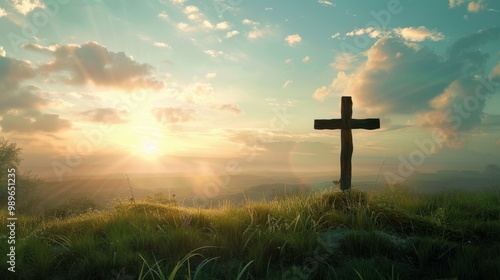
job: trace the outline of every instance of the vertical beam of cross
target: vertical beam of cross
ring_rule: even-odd
[[[314,125],[314,129],[341,129],[341,150],[340,163],[341,167],[340,186],[341,190],[345,191],[351,189],[352,167],[353,141],[352,136],[352,129],[366,129],[371,130],[380,128],[380,119],[352,119],[352,100],[350,96],[343,96],[341,99],[341,119],[315,120]]]
[[[341,100],[341,152],[340,159],[341,169],[340,184],[341,190],[346,190],[351,188],[352,164],[353,145],[351,125],[352,115],[352,102],[351,97],[342,97]]]

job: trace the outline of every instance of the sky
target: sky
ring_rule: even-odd
[[[231,175],[251,170],[314,171],[331,171],[334,178],[339,172],[340,130],[313,130],[314,119],[340,118],[340,96],[352,96],[354,118],[381,118],[380,130],[354,130],[353,175],[379,175],[388,182],[399,182],[417,171],[427,172],[443,169],[482,169],[488,164],[500,164],[500,1],[493,0],[347,1],[179,0],[80,0],[0,0],[0,135],[22,148],[23,169],[62,180],[72,175],[86,174],[162,172],[200,172]]]

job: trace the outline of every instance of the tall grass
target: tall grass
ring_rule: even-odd
[[[236,206],[227,203],[208,209],[180,207],[171,201],[154,200],[118,203],[108,210],[66,217],[28,216],[19,217],[16,245],[16,273],[7,272],[7,254],[0,255],[1,267],[0,278],[5,279],[279,279],[428,279],[447,278],[470,279],[494,279],[499,275],[500,251],[500,193],[493,190],[479,193],[451,192],[432,194],[420,194],[404,189],[392,188],[379,193],[367,193],[354,190],[347,192],[328,191],[303,195],[292,195],[263,202],[249,202]],[[3,238],[0,247],[2,252],[7,252],[8,244]],[[5,222],[8,214],[3,210],[0,216]]]

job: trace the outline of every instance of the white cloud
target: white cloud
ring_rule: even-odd
[[[45,8],[45,5],[38,0],[9,0],[11,6],[18,12],[24,15],[25,15],[37,8]]]
[[[223,51],[209,50],[205,50],[204,52],[213,58],[217,58],[219,56],[224,54]]]
[[[188,15],[190,14],[199,12],[199,8],[198,7],[193,5],[189,5],[184,8],[183,12]]]
[[[300,43],[302,39],[299,34],[294,34],[292,35],[288,35],[285,39],[289,46],[294,46],[296,44]]]
[[[282,87],[284,88],[288,88],[293,82],[292,80],[289,80],[285,81],[285,82]]]
[[[165,20],[169,18],[168,14],[164,11],[162,11],[159,15],[158,13],[158,17]]]
[[[330,93],[330,88],[329,90],[326,86],[322,86],[324,87],[319,88],[314,92],[313,96],[316,100],[323,101]]]
[[[468,3],[467,9],[468,11],[473,13],[477,13],[486,8],[486,4],[484,4],[484,1],[480,0],[476,2],[472,1]]]
[[[183,11],[184,14],[187,15],[188,19],[195,22],[201,22],[204,17],[203,13],[201,13],[198,7],[193,5],[188,5],[190,6],[186,6]]]
[[[389,35],[389,32],[384,31],[377,29],[373,27],[366,27],[368,28],[363,28],[351,31],[351,32],[346,33],[346,36],[360,36],[367,35],[371,38],[378,38],[385,37]]]
[[[254,40],[258,38],[263,37],[265,33],[265,30],[261,29],[254,29],[248,33],[248,39]]]
[[[330,37],[333,39],[338,38],[341,34],[338,32],[334,34]]]
[[[396,28],[392,30],[388,31],[378,29],[374,27],[370,27],[358,29],[346,33],[346,36],[367,36],[371,38],[388,38],[396,36],[403,38],[407,41],[414,42],[420,42],[426,40],[439,41],[444,39],[445,37],[442,33],[434,30],[428,30],[425,26],[416,27]],[[332,38],[337,37],[338,32],[337,34],[333,35]]]
[[[230,24],[226,21],[222,22],[216,24],[216,29],[221,30],[226,30],[230,28]]]
[[[305,56],[302,60],[302,62],[307,63],[311,61],[309,60],[311,60],[309,56]]]
[[[318,3],[324,6],[330,6],[335,7],[336,5],[331,2],[324,0],[318,0]]]
[[[271,11],[274,9],[271,7],[267,7],[266,6],[265,11]]]
[[[172,3],[177,5],[182,4],[183,4],[188,0],[172,0]]]
[[[239,34],[240,33],[236,30],[232,30],[234,31],[230,31],[226,33],[226,38],[230,38],[235,36]]]
[[[7,15],[7,12],[2,8],[0,8],[0,18]]]
[[[189,29],[189,25],[187,23],[181,22],[177,24],[177,28],[181,30],[182,31],[188,31]]]
[[[407,41],[416,42],[421,42],[427,39],[429,39],[433,41],[439,41],[444,39],[445,37],[441,32],[429,30],[425,27],[421,26],[417,28],[412,27],[402,28],[397,28],[393,31]]]
[[[6,56],[6,52],[3,47],[4,46],[0,46],[0,57],[5,57]]]
[[[256,25],[260,24],[258,22],[254,22],[254,21],[248,19],[244,19],[243,21],[242,19],[242,23],[246,25]]]
[[[449,0],[449,7],[452,8],[457,7],[461,5],[466,1],[464,0]]]
[[[293,59],[289,58],[285,60],[284,63],[287,64],[291,64],[293,61]]]
[[[161,42],[155,42],[153,45],[157,47],[164,48],[171,48],[168,44]]]
[[[486,10],[487,6],[484,0],[479,0],[475,1],[473,0],[469,0],[468,4],[467,5],[467,11],[473,13],[478,13],[483,10]],[[466,1],[464,0],[449,0],[449,7],[452,8],[458,7],[463,5]],[[496,11],[497,10],[491,9],[488,10],[492,11]],[[464,16],[465,20],[466,19],[468,17]]]
[[[205,77],[207,79],[211,79],[215,78],[217,74],[213,72],[209,73],[207,73]]]
[[[204,27],[209,29],[213,29],[214,27],[212,23],[209,22],[211,21],[206,20],[205,19],[202,23]]]

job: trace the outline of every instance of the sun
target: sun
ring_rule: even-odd
[[[145,159],[149,159],[150,160],[155,159],[160,156],[161,152],[160,144],[157,140],[149,138],[145,138],[140,141],[136,147],[136,153],[141,157]]]
[[[145,141],[142,145],[142,149],[141,149],[144,154],[148,155],[152,155],[157,153],[158,151],[158,147],[157,143],[155,143],[151,141]]]

